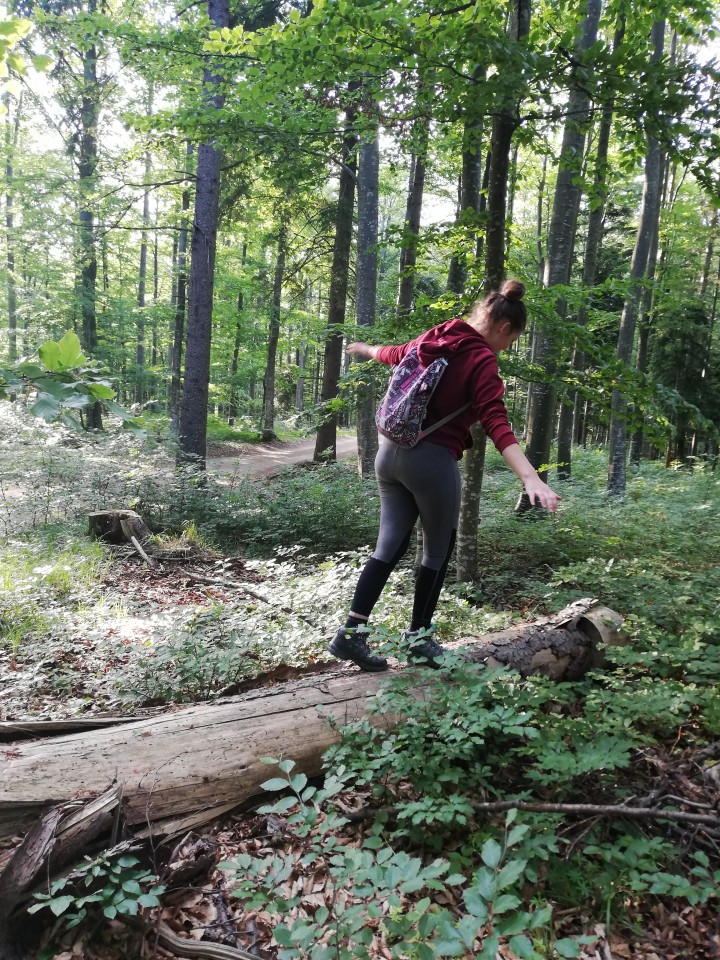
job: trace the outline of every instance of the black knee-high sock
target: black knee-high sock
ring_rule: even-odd
[[[434,570],[421,564],[416,581],[412,617],[410,630],[428,629],[432,621],[455,544],[456,531],[453,530],[445,559],[440,569]]]
[[[370,557],[362,571],[356,587],[351,607],[352,614],[360,614],[359,618],[351,615],[347,618],[345,626],[352,627],[364,624],[371,613],[384,588],[391,573],[408,548],[411,534],[409,533],[390,562],[380,560],[374,557]]]

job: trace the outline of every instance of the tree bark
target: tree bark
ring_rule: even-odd
[[[78,159],[79,195],[79,254],[78,275],[81,304],[83,345],[90,355],[94,356],[98,345],[96,311],[97,257],[95,228],[95,213],[97,178],[97,134],[100,109],[97,67],[97,48],[91,44],[82,53],[83,75],[82,93],[80,99],[80,147]],[[85,422],[87,429],[102,429],[101,403],[97,402],[87,408]],[[89,13],[94,14],[96,10],[95,0],[91,0],[88,6]]]
[[[413,309],[414,299],[414,285],[416,261],[426,174],[426,162],[429,137],[429,121],[424,116],[415,121],[415,144],[407,202],[404,228],[403,243],[400,253],[399,278],[396,313],[398,318],[409,315]]]
[[[221,169],[221,154],[217,144],[210,142],[199,145],[198,153],[195,208],[192,232],[188,306],[186,358],[179,437],[180,459],[193,461],[199,469],[205,470],[208,403],[215,257],[219,211],[219,200]],[[208,65],[204,72],[205,102],[209,110],[220,110],[224,103],[224,96],[220,90],[220,76]],[[221,29],[229,24],[229,0],[208,0],[208,14],[215,26]]]
[[[241,342],[244,307],[244,292],[241,286],[238,292],[237,303],[237,314],[230,374],[231,378],[231,387],[228,414],[228,424],[233,426],[238,415],[238,407],[237,396],[238,392],[237,381],[237,375]],[[247,242],[242,242],[241,269],[244,280],[244,272],[247,260]]]
[[[603,106],[599,127],[594,166],[592,195],[594,200],[589,215],[583,263],[582,286],[586,298],[595,284],[607,201],[608,155],[614,113],[615,99],[610,95]],[[580,414],[580,394],[575,394],[572,404],[564,403],[561,408],[558,429],[558,479],[570,479],[573,435],[573,427]],[[572,359],[573,369],[578,372],[584,369],[585,359],[582,350],[576,346]],[[613,48],[616,52],[623,40],[625,29],[625,19],[622,15],[615,33]],[[577,323],[583,327],[587,321],[588,315],[587,304],[583,302],[578,311]],[[574,435],[579,436],[581,432],[579,428]]]
[[[146,393],[145,319],[148,248],[148,230],[150,222],[150,194],[149,183],[151,171],[151,155],[149,149],[145,153],[145,187],[143,195],[143,212],[141,236],[137,300],[136,335],[136,377],[135,400],[137,404],[142,404],[146,398]],[[148,93],[147,116],[152,116],[154,91],[152,79],[148,86]]]
[[[20,741],[6,749],[0,764],[0,837],[15,835],[50,806],[69,799],[102,793],[114,784],[122,791],[127,824],[139,827],[147,824],[153,833],[176,832],[189,829],[188,818],[195,824],[215,818],[262,791],[259,786],[268,777],[268,767],[260,761],[263,756],[282,756],[295,760],[297,772],[318,775],[324,751],[340,738],[337,726],[367,714],[372,697],[385,681],[381,676],[316,664],[314,672],[322,672],[322,678],[309,676],[290,685],[277,685],[220,703],[194,706],[149,719],[34,742]],[[462,647],[468,661],[487,666],[508,665],[524,674],[543,674],[559,681],[575,678],[603,662],[597,644],[625,642],[618,615],[604,608],[592,610],[592,602],[584,601],[546,620],[477,638],[464,638],[452,646]],[[416,667],[419,696],[424,685],[434,681],[426,672]],[[399,723],[401,718],[386,717],[383,723]]]
[[[169,403],[171,427],[175,433],[179,433],[182,372],[182,358],[185,328],[187,281],[187,261],[188,213],[190,208],[191,190],[190,183],[186,180],[182,193],[181,208],[182,212],[177,244],[177,267],[171,374],[170,394]],[[193,151],[192,143],[188,141],[186,147],[186,175],[190,176]]]
[[[266,367],[263,383],[263,416],[262,427],[263,439],[268,440],[276,439],[274,427],[274,418],[277,353],[280,331],[280,318],[283,280],[285,268],[287,230],[286,213],[282,212],[278,231],[277,252],[275,265],[268,342]]]
[[[365,139],[360,148],[358,178],[358,218],[356,304],[356,318],[359,327],[370,328],[375,325],[378,275],[378,253],[379,170],[380,165],[378,129],[376,125],[371,137]],[[359,473],[364,478],[374,477],[374,466],[378,445],[378,436],[375,424],[375,391],[372,382],[358,387],[356,408],[357,416],[358,462]]]
[[[480,233],[478,221],[483,166],[482,161],[482,146],[483,124],[475,103],[476,86],[472,86],[467,104],[463,130],[463,146],[458,215],[455,225],[468,231],[462,235],[462,247],[453,253],[448,273],[447,291],[461,294],[465,291],[468,269],[468,258],[476,253],[478,237]],[[472,77],[477,85],[484,77],[486,71],[482,68],[476,68]]]
[[[473,446],[466,452],[462,468],[461,505],[457,533],[455,570],[458,582],[469,582],[475,579],[477,568],[477,543],[479,508],[486,448],[486,436],[478,424],[471,429]],[[462,168],[458,224],[469,226],[468,239],[474,239],[473,247],[477,250],[477,217],[480,210],[480,194],[482,170],[481,149],[482,123],[475,108],[474,89],[471,93],[472,98],[466,106],[467,112],[464,123]],[[460,295],[464,294],[467,277],[467,253],[463,251],[453,255],[448,275],[447,290]],[[422,558],[422,535],[418,535],[416,565],[418,569]],[[484,72],[477,69],[474,76],[484,76]]]
[[[584,85],[580,83],[570,91],[548,238],[547,258],[544,284],[547,288],[569,284],[581,193],[580,174],[589,114],[590,101]],[[556,389],[551,379],[533,385],[532,400],[528,414],[526,453],[527,458],[543,479],[547,479],[547,469],[540,469],[550,461],[550,450],[555,423]],[[580,59],[596,42],[601,6],[600,0],[587,0],[585,15],[576,44],[577,53]],[[537,329],[534,342],[534,360],[551,374],[557,361],[557,350],[551,333],[546,329]],[[532,508],[526,493],[522,492],[516,508],[517,512],[522,513]],[[556,311],[560,317],[565,318],[567,304],[561,295],[556,301]],[[578,77],[581,82],[588,74],[587,68],[578,67]],[[569,460],[565,470],[569,477]]]
[[[624,305],[617,345],[617,357],[627,365],[631,362],[638,310],[641,299],[643,279],[646,275],[652,232],[656,227],[660,209],[661,165],[661,149],[656,138],[648,133],[643,197],[637,236],[631,263],[628,294]],[[626,487],[626,420],[627,402],[622,391],[616,387],[612,394],[609,445],[608,492],[613,495],[623,495]],[[663,55],[665,21],[656,21],[652,28],[653,46],[652,60],[659,60]]]
[[[22,92],[18,100],[14,121],[12,118],[10,108],[10,96],[7,92],[2,96],[6,112],[5,123],[5,155],[6,247],[8,339],[8,360],[13,363],[17,358],[17,282],[15,270],[15,253],[16,241],[14,217],[14,158],[18,140],[22,100]]]
[[[473,582],[477,576],[477,549],[480,503],[487,445],[487,437],[478,423],[471,428],[473,447],[465,453],[461,476],[461,506],[458,525],[456,549],[456,580],[461,583]]]
[[[636,368],[642,373],[647,372],[649,359],[650,337],[653,322],[655,299],[655,280],[659,242],[661,201],[659,206],[658,217],[651,226],[651,235],[645,279],[646,283],[641,296],[641,307],[639,313],[639,327],[636,357]],[[638,467],[641,458],[644,435],[642,430],[638,429],[633,434],[630,446],[629,458],[631,463]],[[663,181],[665,162],[665,157],[661,153],[660,162],[660,180]]]
[[[343,141],[342,160],[340,175],[330,288],[328,299],[328,333],[325,345],[321,400],[325,403],[337,397],[341,367],[343,336],[337,329],[345,322],[352,232],[357,163],[356,158],[357,136],[354,130],[354,112],[351,108],[346,115],[346,127]],[[326,414],[317,431],[314,457],[315,461],[336,460],[337,414]]]

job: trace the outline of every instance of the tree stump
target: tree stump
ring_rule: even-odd
[[[90,535],[96,539],[101,539],[107,542],[119,544],[127,541],[131,542],[134,536],[141,544],[152,537],[152,533],[137,512],[130,510],[118,509],[89,513],[88,518]]]

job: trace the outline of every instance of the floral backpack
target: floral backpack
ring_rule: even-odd
[[[402,448],[412,448],[429,434],[444,425],[470,406],[469,402],[426,429],[422,429],[428,404],[448,364],[448,360],[443,357],[436,358],[427,366],[423,365],[418,355],[417,347],[413,346],[399,364],[394,367],[387,391],[376,413],[376,424],[379,432]]]

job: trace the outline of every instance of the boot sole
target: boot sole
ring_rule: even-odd
[[[361,660],[340,652],[334,649],[334,640],[328,646],[329,652],[338,659],[348,662],[354,662],[363,672],[383,672],[388,669],[388,665],[385,660],[380,664],[374,665],[365,660]]]

